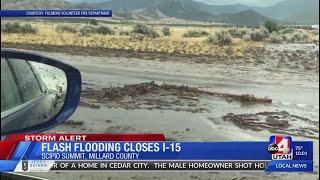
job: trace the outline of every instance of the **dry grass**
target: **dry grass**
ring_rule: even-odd
[[[220,46],[211,44],[206,42],[207,37],[184,38],[183,34],[190,30],[201,31],[206,31],[210,34],[213,34],[222,30],[224,28],[218,27],[214,28],[204,27],[170,27],[171,35],[167,36],[162,35],[161,31],[163,26],[152,26],[161,36],[158,38],[145,38],[141,39],[133,37],[129,35],[120,35],[121,31],[131,32],[133,25],[109,25],[110,28],[116,32],[114,35],[105,35],[93,34],[86,36],[80,36],[79,33],[67,33],[69,32],[59,33],[55,31],[55,30],[58,25],[68,25],[68,23],[36,22],[31,22],[33,26],[38,28],[37,34],[29,34],[25,35],[21,34],[1,33],[2,42],[26,44],[51,45],[56,45],[60,46],[65,45],[85,47],[100,47],[114,49],[121,49],[146,52],[175,53],[191,55],[206,55],[222,57],[228,56],[241,58],[251,52],[247,52],[248,49],[260,49],[264,47],[264,42],[246,42],[241,39],[234,39],[232,44],[227,46]],[[73,24],[71,25],[80,29],[87,24]]]

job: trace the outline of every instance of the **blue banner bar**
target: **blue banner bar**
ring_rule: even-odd
[[[133,142],[129,143],[117,142],[31,142],[27,149],[20,146],[18,148],[23,148],[25,152],[21,159],[46,160],[78,160],[80,159],[62,158],[66,155],[74,155],[74,153],[82,154],[82,160],[99,160],[99,157],[105,157],[106,153],[112,157],[117,157],[116,154],[124,154],[139,155],[131,160],[271,160],[271,154],[267,151],[269,142],[189,142],[151,142],[147,143],[143,142]],[[313,160],[313,149],[312,142],[303,142],[293,142],[292,160]],[[303,148],[303,151],[296,150],[297,147]],[[20,157],[15,153],[13,157]],[[16,152],[21,151],[17,149]],[[109,147],[111,149],[105,149]],[[282,158],[281,156],[277,158]]]
[[[112,17],[112,11],[110,10],[1,10],[0,12],[0,16],[3,17]]]
[[[20,142],[9,160],[0,160],[0,172],[7,171],[12,171],[17,167],[18,169],[22,167],[22,162],[29,162],[34,164],[41,163],[45,165],[47,161],[80,162],[85,162],[98,161],[103,162],[114,161],[118,163],[125,161],[132,163],[139,161],[159,161],[159,163],[165,161],[202,161],[233,161],[249,161],[249,163],[257,162],[262,165],[263,161],[268,163],[263,169],[267,172],[313,172],[313,141],[300,141],[290,142],[290,149],[289,153],[280,152],[276,153],[270,152],[270,147],[270,142],[119,142],[99,141],[100,142],[89,141],[85,142],[71,141],[57,142]],[[283,146],[278,146],[279,150],[283,150]],[[271,144],[274,148],[274,144]]]
[[[0,160],[0,172],[13,172],[13,171],[17,165],[19,161],[14,161],[4,160]]]
[[[270,161],[267,168],[266,167],[266,172],[313,172],[313,161],[311,160],[281,160],[277,161]]]

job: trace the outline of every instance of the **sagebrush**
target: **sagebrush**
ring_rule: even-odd
[[[34,27],[30,24],[21,24],[17,22],[13,23],[7,23],[3,25],[1,23],[1,32],[9,33],[13,33],[30,34],[36,34],[38,30],[38,29]]]
[[[210,34],[206,31],[197,31],[191,30],[183,34],[183,37],[189,38],[192,37],[200,37],[207,36]]]
[[[162,28],[162,32],[164,36],[170,36],[171,35],[171,31],[169,27],[166,26]]]
[[[212,36],[208,37],[207,42],[214,44],[221,45],[228,45],[232,43],[232,37],[228,31],[222,31],[215,33],[214,36]]]
[[[79,31],[76,29],[76,27],[68,25],[59,25],[56,27],[56,31],[59,33],[63,33],[66,32],[71,33],[75,33]]]
[[[153,38],[159,37],[159,34],[152,28],[144,24],[138,23],[139,24],[135,24],[132,31],[133,34],[138,34],[143,35],[148,37]]]

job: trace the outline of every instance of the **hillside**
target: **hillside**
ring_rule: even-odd
[[[89,0],[91,1],[85,0],[65,0],[72,3],[98,3],[110,1],[112,0]]]
[[[160,19],[164,17],[163,14],[167,17],[175,17],[175,18],[192,20],[201,21],[208,21],[213,18],[213,15],[209,13],[204,11],[199,8],[199,4],[203,5],[203,4],[190,0],[112,0],[112,1],[101,3],[96,4],[92,4],[93,7],[98,8],[98,7],[103,8],[108,8],[112,9],[116,13],[122,13],[129,14],[127,13],[135,14],[152,15],[153,18]],[[159,16],[156,15],[159,14]]]
[[[237,13],[231,14],[224,14],[218,15],[215,17],[215,21],[239,25],[254,26],[259,26],[264,24],[267,20],[271,20],[271,19],[256,12],[252,10],[246,10]],[[274,19],[273,21],[275,21]]]
[[[72,4],[63,0],[1,0],[1,9],[62,9],[77,8],[77,5]]]
[[[255,6],[264,7],[273,5],[282,1],[285,1],[283,0],[194,0],[196,1],[211,5],[227,5],[238,4],[242,4],[247,6],[251,6],[253,7]]]
[[[152,14],[152,18],[157,18],[155,13],[149,13],[152,12],[159,11],[167,16],[191,20],[210,21],[219,20],[220,23],[224,18],[228,22],[234,23],[234,19],[238,19],[241,21],[236,24],[251,24],[257,25],[262,23],[267,17],[278,21],[287,23],[310,24],[319,24],[319,0],[286,0],[267,7],[252,7],[240,4],[222,5],[209,5],[197,1],[187,0],[112,0],[108,2],[100,3],[94,5],[95,8],[103,7],[112,9],[116,12],[127,13],[134,13],[138,12],[145,15]],[[250,14],[255,16],[257,17],[250,16]],[[252,23],[247,22],[252,21]],[[236,16],[240,15],[240,17]],[[245,11],[250,10],[252,11]],[[247,18],[249,19],[242,19]]]
[[[287,22],[291,24],[319,24],[319,9],[315,10],[317,11],[311,11],[301,10],[301,11],[290,16],[285,19],[284,21]]]
[[[198,6],[198,4],[191,0],[161,0],[162,2],[158,4],[158,6],[154,7],[164,14],[170,17],[175,17],[175,18],[192,20],[201,21],[209,21],[213,19],[213,15],[207,12],[201,10]]]
[[[121,13],[126,15],[126,17],[132,17],[133,15],[146,16],[151,17],[155,19],[161,19],[167,17],[172,17],[180,19],[184,19],[198,21],[210,21],[215,22],[230,23],[242,25],[259,25],[265,22],[265,17],[255,12],[251,11],[244,11],[249,9],[249,7],[240,4],[230,5],[208,5],[198,2],[191,0],[125,0],[113,0],[108,2],[93,4],[94,7],[99,7],[110,8],[116,13]],[[241,20],[237,23],[236,20]]]
[[[268,7],[258,7],[252,8],[255,10],[260,13],[264,15],[278,20],[283,21],[301,24],[319,24],[319,14],[318,16],[319,8],[319,0],[288,0],[284,1]]]
[[[201,5],[200,6],[201,10],[205,11],[212,14],[217,15],[229,13],[237,13],[241,11],[248,10],[251,8],[249,7],[241,4],[223,5],[209,5],[203,4]]]
[[[23,0],[1,0],[1,6],[2,8],[9,4],[14,4],[15,3],[25,1]]]

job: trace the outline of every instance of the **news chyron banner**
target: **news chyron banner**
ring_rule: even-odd
[[[290,136],[271,136],[269,141],[261,142],[171,142],[165,141],[164,135],[158,134],[127,134],[123,135],[115,134],[37,134],[32,135],[24,134],[8,135],[5,140],[0,142],[0,172],[37,172],[60,171],[160,171],[249,171],[284,172],[313,172],[313,141],[293,141]]]

